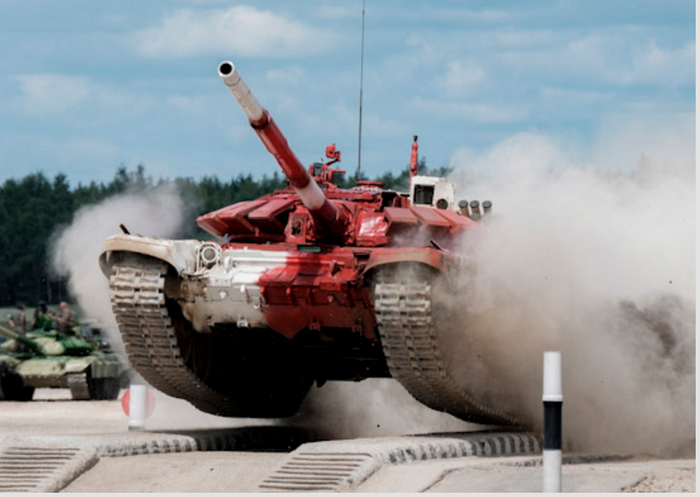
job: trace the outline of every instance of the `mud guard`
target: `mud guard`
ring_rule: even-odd
[[[92,361],[88,358],[76,358],[68,361],[65,366],[65,374],[86,372],[90,367]]]
[[[136,253],[166,262],[176,270],[179,276],[183,271],[190,271],[194,269],[196,262],[196,253],[202,243],[195,240],[167,240],[156,238],[122,234],[109,237],[105,242],[104,247],[99,259],[99,264],[104,275],[110,277],[112,264],[110,260],[113,253],[120,252]]]
[[[392,248],[390,249],[375,249],[372,253],[362,273],[363,276],[380,266],[398,263],[418,263],[426,265],[444,273],[447,269],[445,257],[442,252],[436,250],[431,248]]]

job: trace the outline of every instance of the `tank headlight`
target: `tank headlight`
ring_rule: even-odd
[[[209,268],[215,265],[219,261],[221,250],[218,245],[216,245],[210,242],[205,242],[202,246],[200,250],[200,258],[203,267]]]

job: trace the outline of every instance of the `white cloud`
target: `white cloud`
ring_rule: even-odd
[[[476,87],[485,80],[486,74],[481,64],[475,61],[469,60],[458,60],[450,62],[447,66],[447,70],[442,85],[448,96],[453,98],[463,95]]]
[[[360,19],[361,15],[361,10],[354,7],[335,5],[321,5],[313,12],[318,18],[326,20],[339,20],[355,18]]]
[[[110,13],[99,16],[100,22],[107,26],[121,28],[125,27],[132,21],[128,15],[119,13]]]
[[[285,57],[315,54],[330,49],[334,39],[329,31],[307,25],[299,21],[283,17],[270,11],[260,10],[248,6],[240,5],[224,10],[197,11],[189,9],[181,9],[164,18],[160,25],[141,31],[136,35],[137,49],[142,55],[157,58],[171,58],[223,52],[246,57]]]
[[[55,143],[56,148],[55,151],[57,159],[61,162],[67,164],[74,160],[75,157],[88,158],[98,164],[104,164],[110,162],[116,163],[120,157],[121,149],[116,145],[106,139],[100,138],[93,139],[89,138],[77,138]]]
[[[543,46],[550,45],[557,42],[558,35],[551,30],[517,30],[510,28],[497,31],[488,31],[476,33],[474,37],[478,42],[495,47],[517,47],[521,48],[531,46]]]
[[[662,48],[652,39],[624,32],[605,32],[589,34],[560,45],[548,44],[546,48],[534,49],[516,48],[498,55],[501,60],[515,69],[521,74],[530,73],[541,79],[548,77],[575,79],[580,82],[585,81],[607,82],[617,85],[649,85],[674,88],[683,85],[693,85],[695,81],[695,43],[691,41],[678,48]]]
[[[179,95],[170,95],[165,100],[168,106],[175,109],[184,114],[192,115],[201,113],[201,110],[211,106],[211,102],[207,101],[207,98],[200,95]]]
[[[46,114],[53,115],[62,113],[82,103],[90,98],[93,93],[93,88],[87,78],[76,76],[71,76],[56,74],[17,75],[15,79],[19,82],[23,98],[23,105],[26,111],[31,114],[40,115]]]
[[[380,137],[403,137],[410,136],[414,130],[411,123],[406,121],[397,119],[392,117],[388,117],[376,114],[363,115],[363,133],[365,136]]]
[[[675,86],[691,84],[695,81],[695,62],[696,58],[694,42],[689,42],[684,46],[677,49],[664,50],[657,45],[656,40],[652,40],[646,48],[635,55],[632,61],[632,70],[630,76],[631,81],[664,84],[671,86]]]
[[[425,13],[427,17],[435,20],[446,21],[467,21],[490,22],[497,22],[507,20],[514,17],[515,12],[503,10],[485,9],[480,10],[462,9],[441,9],[437,10],[431,5],[428,12]]]
[[[555,87],[543,87],[540,93],[542,97],[560,103],[568,103],[566,104],[576,103],[588,105],[596,104],[604,101],[607,102],[614,98],[614,94],[604,92],[579,90],[567,88]]]
[[[293,67],[289,68],[268,70],[265,74],[267,80],[276,84],[282,83],[283,84],[295,83],[303,80],[306,76],[302,68],[298,67]]]
[[[507,106],[496,104],[439,101],[435,100],[427,100],[420,98],[414,100],[413,106],[420,112],[430,115],[449,120],[458,120],[467,122],[490,123],[506,123],[519,122],[525,120],[528,114],[527,110],[523,107],[513,105]]]
[[[83,120],[87,115],[94,125],[106,119],[113,121],[146,113],[153,103],[151,96],[136,93],[132,93],[124,89],[100,84],[84,76],[42,73],[44,74],[17,75],[13,78],[19,83],[21,97],[11,104],[15,111],[34,117],[51,117],[78,113]]]

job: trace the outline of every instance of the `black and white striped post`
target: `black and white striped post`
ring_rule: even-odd
[[[543,385],[544,426],[543,461],[543,492],[561,492],[561,476],[562,454],[561,448],[562,430],[562,405],[563,401],[561,369],[561,352],[544,352]]]

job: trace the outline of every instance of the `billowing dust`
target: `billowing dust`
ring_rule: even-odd
[[[463,250],[465,265],[458,289],[440,297],[459,326],[446,330],[443,347],[449,354],[449,364],[465,390],[540,427],[541,419],[542,352],[557,349],[563,354],[564,418],[564,449],[581,452],[686,455],[694,452],[695,420],[695,270],[694,127],[691,121],[644,131],[631,127],[605,133],[591,153],[581,153],[538,134],[518,134],[480,155],[461,150],[454,159],[458,199],[494,201],[494,209],[481,230],[466,237]],[[58,270],[69,277],[71,291],[87,315],[113,324],[107,281],[96,264],[103,243],[123,222],[131,232],[172,238],[184,219],[182,202],[172,190],[162,189],[148,195],[124,195],[79,211],[74,222],[56,238],[62,253]],[[328,438],[341,438],[476,429],[468,424],[422,406],[393,380],[369,380],[358,383],[331,383],[311,391],[298,416],[288,421],[308,426]],[[588,161],[574,160],[586,154]]]
[[[528,133],[506,140],[484,155],[460,154],[455,175],[459,191],[470,200],[493,200],[495,209],[478,234],[469,234],[462,252],[466,261],[459,292],[444,293],[440,298],[451,302],[452,320],[460,323],[445,348],[451,352],[450,363],[466,390],[512,412],[520,412],[527,421],[541,427],[542,360],[544,350],[562,351],[563,370],[565,450],[610,453],[694,454],[695,443],[695,198],[694,143],[688,122],[669,130],[649,134],[637,154],[625,154],[626,160],[615,162],[609,157],[620,157],[619,149],[630,150],[624,134],[599,149],[594,163],[576,162],[549,138]],[[673,157],[663,154],[673,142]]]
[[[98,261],[105,241],[111,235],[121,233],[120,224],[124,225],[132,234],[169,238],[178,233],[185,218],[186,207],[175,189],[171,187],[159,187],[147,192],[126,193],[109,198],[98,204],[86,206],[78,211],[70,225],[53,236],[52,246],[59,251],[60,256],[52,261],[54,270],[60,275],[67,278],[70,293],[75,298],[83,316],[90,319],[95,319],[104,324],[109,335],[109,342],[115,350],[123,353],[124,349],[111,308],[109,293],[109,279],[101,272]]]
[[[690,119],[657,127],[631,123],[603,133],[591,151],[584,152],[541,135],[528,133],[513,136],[480,155],[463,150],[454,156],[454,174],[459,200],[492,200],[495,208],[478,233],[469,233],[460,252],[465,261],[456,292],[452,287],[435,298],[441,305],[441,344],[452,372],[466,392],[519,418],[539,430],[542,423],[542,352],[557,349],[563,356],[564,420],[564,450],[608,454],[693,455],[695,444],[695,177],[694,122]],[[328,436],[348,437],[476,429],[472,426],[421,406],[393,381],[372,380],[354,385],[334,384],[313,390],[302,407],[303,421],[324,430]]]
[[[76,299],[82,315],[86,318],[95,319],[105,326],[109,342],[113,349],[128,361],[111,307],[109,292],[109,280],[100,269],[98,260],[105,241],[110,236],[122,232],[119,226],[123,224],[131,233],[164,238],[178,238],[185,224],[194,222],[195,216],[193,206],[187,204],[173,186],[159,186],[143,191],[127,193],[109,198],[98,204],[87,206],[77,212],[71,224],[53,236],[52,246],[60,250],[60,257],[53,261],[53,269],[68,280],[70,294]],[[241,420],[222,418],[201,412],[185,401],[155,392],[156,406],[154,413],[146,422],[146,428],[153,430],[234,427],[244,425],[269,424],[268,420]],[[145,381],[132,371],[132,380],[141,383]]]

